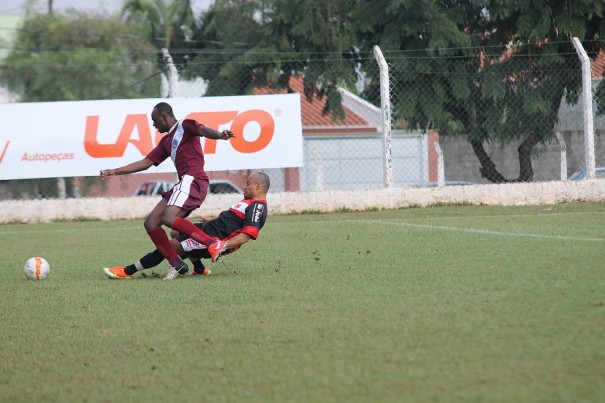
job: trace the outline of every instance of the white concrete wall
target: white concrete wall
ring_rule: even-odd
[[[380,209],[393,209],[411,206],[427,206],[439,204],[475,204],[512,206],[513,205],[544,205],[578,201],[605,201],[605,180],[586,181],[544,182],[536,183],[489,185],[449,186],[438,188],[404,188],[369,190],[342,190],[311,192],[296,192],[268,193],[269,214],[282,214],[307,211],[332,212],[339,209],[362,210],[375,208]],[[142,219],[149,213],[158,201],[158,197],[131,197],[127,198],[88,198],[57,200],[18,200],[0,201],[0,223],[41,223],[56,220],[74,220],[85,219],[104,220],[127,219]],[[194,219],[199,216],[215,216],[240,199],[232,195],[211,195],[200,209],[196,210],[190,218]]]

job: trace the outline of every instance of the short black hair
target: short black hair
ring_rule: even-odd
[[[255,174],[260,185],[265,186],[269,191],[270,185],[270,179],[268,175],[263,172],[255,172]]]
[[[171,106],[168,103],[164,102],[160,102],[153,108],[158,112],[162,114],[165,114],[174,117],[173,111]]]

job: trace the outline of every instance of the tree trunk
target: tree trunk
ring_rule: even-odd
[[[495,165],[485,150],[482,142],[478,141],[471,141],[472,148],[478,158],[481,165],[480,169],[481,176],[494,183],[502,183],[511,182],[498,172]]]
[[[483,143],[478,141],[471,141],[472,148],[478,158],[481,165],[480,170],[482,177],[493,183],[527,182],[533,181],[533,170],[531,160],[531,153],[534,147],[539,141],[538,136],[529,136],[521,143],[517,149],[518,150],[520,171],[518,179],[512,180],[506,179],[503,175],[499,173],[494,163],[486,152],[483,146]]]
[[[538,136],[529,136],[519,145],[518,150],[520,171],[519,173],[518,182],[529,182],[533,181],[533,171],[531,159],[531,152],[536,144],[538,143]]]

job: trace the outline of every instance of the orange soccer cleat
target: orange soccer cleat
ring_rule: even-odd
[[[211,261],[213,262],[217,261],[220,256],[224,252],[225,248],[226,241],[218,240],[209,245],[207,249],[211,257]]]
[[[211,274],[211,271],[209,269],[205,268],[204,268],[201,273],[195,270],[192,271],[192,275],[198,276],[196,275],[206,276]]]
[[[124,270],[127,266],[117,266],[119,267],[109,268],[103,268],[103,270],[106,274],[108,276],[115,279],[122,279],[131,278],[132,276],[125,273]]]

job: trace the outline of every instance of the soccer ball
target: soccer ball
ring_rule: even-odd
[[[24,267],[25,276],[29,279],[36,280],[40,280],[44,279],[49,275],[50,269],[49,263],[45,259],[41,257],[32,257],[26,261]]]

